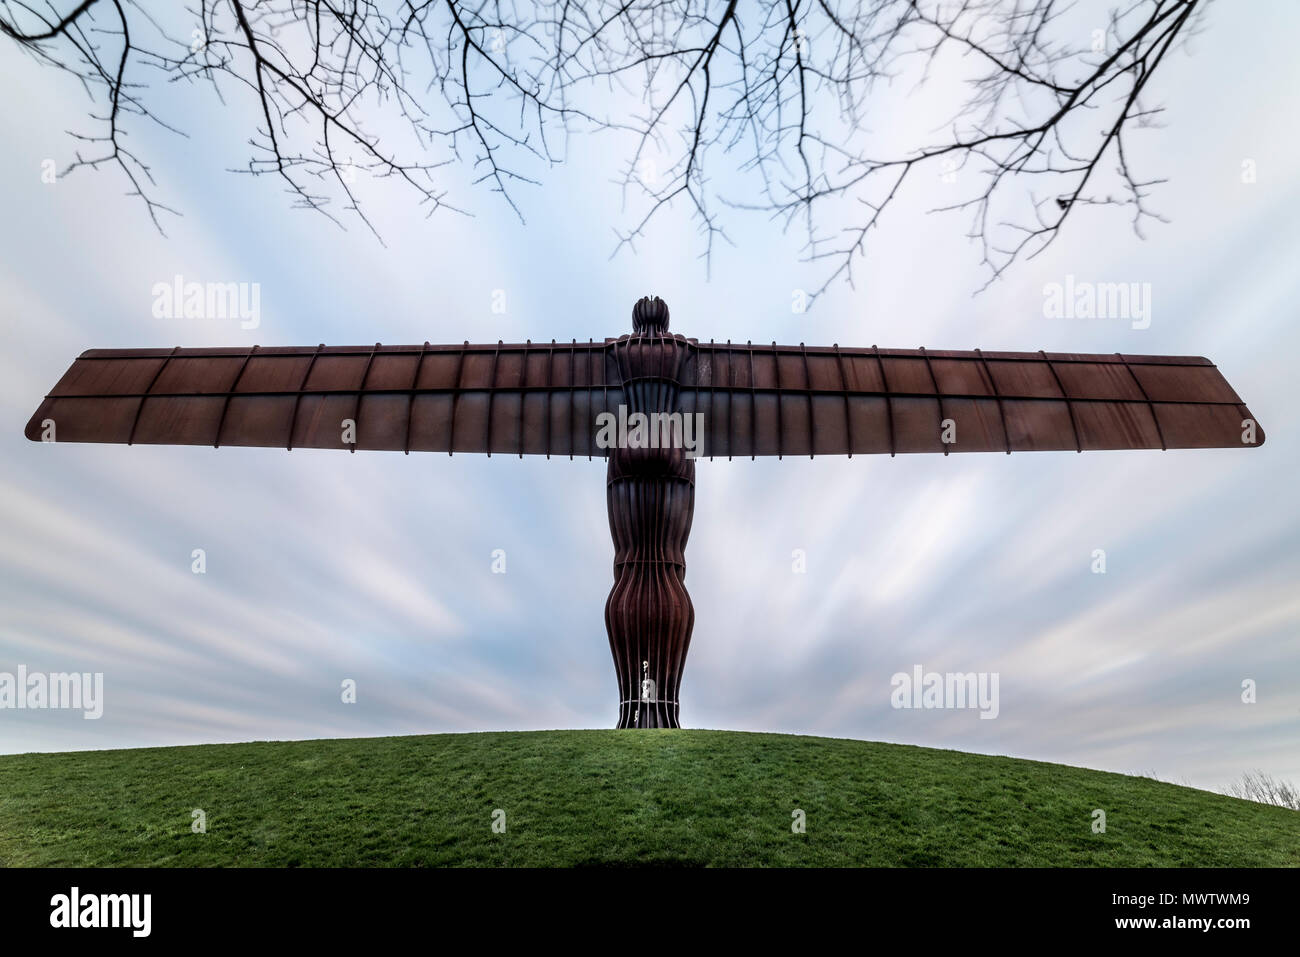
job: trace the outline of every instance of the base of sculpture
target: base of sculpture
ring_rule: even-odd
[[[680,728],[678,702],[662,700],[623,701],[620,705],[618,728]]]
[[[684,549],[691,525],[694,497],[694,462],[679,455],[671,459],[616,450],[610,457],[607,497],[611,531],[615,547],[614,584],[606,604],[605,620],[618,680],[620,708],[617,727],[679,727],[679,688],[694,621],[694,611],[685,584]]]

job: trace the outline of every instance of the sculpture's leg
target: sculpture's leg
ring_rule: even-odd
[[[693,625],[693,608],[684,583],[685,569],[684,551],[691,525],[694,499],[694,462],[680,453],[654,450],[613,450],[609,459],[607,497],[611,533],[615,544],[614,585],[607,600],[605,619],[618,679],[620,702],[617,728],[680,727],[678,692]]]

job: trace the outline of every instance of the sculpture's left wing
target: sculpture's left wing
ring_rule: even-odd
[[[722,456],[1109,450],[1252,447],[1264,443],[1264,434],[1241,399],[1212,362],[1202,357],[958,351],[699,343],[683,370],[678,401],[683,412],[703,414],[703,455]]]

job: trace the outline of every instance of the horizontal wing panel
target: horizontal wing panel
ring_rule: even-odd
[[[616,381],[612,381],[603,343],[448,345],[302,348],[89,350],[75,361],[36,412],[25,431],[29,438],[71,442],[274,447],[604,456],[594,442],[596,414],[623,401]]]
[[[617,411],[625,396],[614,341],[599,342],[302,348],[89,350],[75,361],[27,424],[28,438],[75,442],[262,446],[604,456],[594,439],[597,414]],[[701,455],[749,456],[1233,447],[1263,443],[1264,436],[1240,398],[1210,361],[1200,357],[944,351],[699,343],[692,340],[678,376],[678,411],[703,416]]]
[[[1214,364],[1199,357],[865,349],[701,343],[683,374],[681,410],[703,415],[703,455],[720,456],[872,454],[1233,447],[1263,444],[1265,434]]]

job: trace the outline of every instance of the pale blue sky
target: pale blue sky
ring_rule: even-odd
[[[761,217],[741,217],[706,278],[695,226],[682,210],[660,220],[636,253],[609,258],[616,228],[627,226],[615,180],[620,154],[595,137],[574,140],[570,161],[520,196],[527,226],[457,169],[448,182],[473,217],[424,214],[389,185],[367,191],[388,247],[290,206],[275,183],[226,173],[243,160],[247,102],[223,108],[203,89],[167,91],[163,111],[190,139],[141,127],[133,144],[153,160],[161,196],[185,213],[160,237],[111,171],[41,184],[41,160],[69,157],[66,129],[85,125],[80,89],[0,44],[7,107],[0,111],[0,451],[0,670],[103,671],[106,714],[0,711],[3,752],[447,731],[611,726],[617,694],[601,613],[612,578],[602,462],[234,449],[38,445],[23,440],[24,422],[73,357],[85,348],[597,338],[629,332],[631,303],[648,292],[668,299],[675,331],[702,339],[1205,355],[1217,363],[1269,432],[1261,450],[701,462],[687,577],[698,617],[682,690],[684,725],[846,736],[1026,757],[1222,786],[1250,767],[1300,781],[1300,605],[1293,354],[1300,287],[1300,139],[1294,125],[1298,8],[1275,3],[1211,8],[1204,32],[1161,70],[1166,127],[1134,141],[1136,161],[1168,179],[1154,203],[1172,222],[1136,240],[1122,215],[1083,211],[1049,251],[986,292],[963,220],[923,214],[945,197],[938,176],[896,208],[852,288],[837,286],[806,315],[791,313],[792,289],[817,287],[822,271],[799,262],[799,237],[781,235]],[[893,711],[889,676],[918,664],[937,671],[998,671],[1002,713]],[[1083,280],[1151,282],[1154,308],[1149,330],[1118,320],[1045,320],[1042,287],[1070,273]],[[150,289],[177,274],[200,281],[261,283],[262,324],[153,318]],[[208,574],[190,574],[191,549],[207,550]],[[1090,574],[1092,549],[1107,549],[1108,574]],[[340,703],[342,679],[358,681],[359,703]],[[1259,682],[1258,704],[1240,703],[1244,678]],[[491,551],[506,549],[508,574],[491,574]],[[794,548],[808,553],[807,575],[790,573]],[[1258,182],[1241,183],[1241,161],[1256,161]],[[492,290],[506,290],[507,314],[492,313]]]

